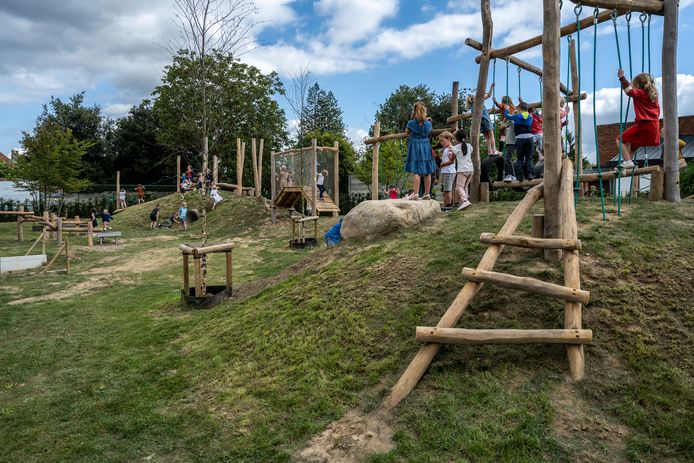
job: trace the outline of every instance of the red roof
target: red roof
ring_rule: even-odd
[[[0,162],[14,164],[14,163],[11,159],[6,156],[1,152],[0,153]]]

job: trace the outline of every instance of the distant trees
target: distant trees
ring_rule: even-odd
[[[343,112],[339,106],[336,98],[332,92],[321,89],[318,83],[314,83],[308,90],[306,99],[306,103],[302,110],[301,114],[300,125],[301,132],[329,132],[344,137],[346,131],[346,127],[343,121]]]

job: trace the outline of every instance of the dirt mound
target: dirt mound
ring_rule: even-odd
[[[376,453],[385,453],[394,448],[393,437],[393,431],[386,421],[386,417],[381,413],[364,415],[357,411],[351,411],[337,421],[329,425],[326,430],[311,440],[310,445],[299,453],[298,457],[305,462],[316,463],[355,463],[363,461],[368,455]]]

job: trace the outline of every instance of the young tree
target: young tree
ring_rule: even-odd
[[[16,172],[15,187],[29,191],[47,206],[48,194],[54,192],[70,193],[82,190],[88,185],[90,181],[79,178],[82,168],[81,160],[92,146],[92,142],[77,140],[73,135],[71,129],[64,129],[57,123],[45,120],[39,122],[31,134],[25,132],[21,143],[24,151],[16,157]]]
[[[343,113],[334,95],[331,91],[326,91],[321,89],[317,82],[307,90],[306,103],[301,113],[300,123],[301,125],[301,132],[309,132],[313,131],[324,132],[330,132],[338,135],[345,136],[346,128],[342,118]]]

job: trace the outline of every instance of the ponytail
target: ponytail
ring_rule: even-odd
[[[460,129],[455,132],[455,137],[457,141],[461,142],[461,151],[463,156],[465,156],[468,154],[467,151],[466,134],[464,130]]]

